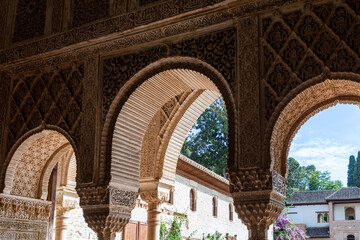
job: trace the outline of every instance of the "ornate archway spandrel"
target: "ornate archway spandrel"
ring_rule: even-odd
[[[180,42],[175,42],[150,48],[136,53],[121,56],[109,57],[103,60],[103,118],[105,118],[112,102],[122,86],[138,72],[146,66],[159,60],[166,57],[173,57],[177,56],[192,57],[205,61],[219,71],[229,83],[235,94],[235,71],[236,45],[236,30],[232,28],[211,34],[192,39],[190,39]],[[191,68],[192,64],[183,62],[178,64],[178,68]],[[218,47],[211,48],[207,48],[208,45],[213,45]],[[166,54],[163,56],[164,48],[166,48]],[[161,72],[161,68],[157,71]],[[164,65],[164,70],[167,68]]]
[[[82,91],[83,77],[84,73],[82,64],[75,63],[71,63],[58,68],[53,69],[42,72],[33,73],[29,73],[25,75],[13,76],[12,83],[12,88],[10,92],[9,120],[8,124],[7,137],[6,153],[8,153],[18,139],[27,132],[40,126],[44,123],[51,125],[56,126],[69,133],[77,146],[80,146],[80,121],[82,106]]]
[[[265,14],[260,16],[260,20],[262,25],[261,32],[261,47],[264,55],[261,65],[263,70],[262,75],[265,81],[262,87],[265,94],[265,119],[270,120],[272,114],[275,110],[279,103],[290,91],[298,86],[302,83],[314,78],[329,70],[333,72],[358,72],[357,67],[360,61],[360,51],[358,46],[354,42],[354,34],[360,31],[360,26],[358,20],[359,15],[355,3],[347,0],[345,3],[328,1],[329,2],[310,3],[288,10],[281,8],[278,11],[279,14]]]

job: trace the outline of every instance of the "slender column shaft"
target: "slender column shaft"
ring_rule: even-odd
[[[67,225],[66,223],[67,217],[65,215],[61,214],[60,216],[60,214],[56,216],[55,231],[55,240],[66,240],[67,229]]]
[[[147,240],[159,240],[160,238],[160,215],[161,211],[159,209],[159,205],[161,205],[157,202],[155,203],[149,203],[148,208],[148,216],[147,221],[148,223]]]
[[[253,225],[255,226],[251,226],[249,230],[249,240],[267,240],[267,230],[265,226]]]
[[[104,230],[104,232],[101,232],[97,234],[98,238],[98,240],[115,240],[116,234],[117,233],[112,233],[109,229],[105,229],[107,230]]]

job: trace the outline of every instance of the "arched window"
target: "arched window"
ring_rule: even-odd
[[[355,240],[355,236],[353,235],[348,235],[347,238],[347,240]]]
[[[213,208],[213,216],[216,217],[217,215],[217,201],[215,197],[214,196],[212,200]]]
[[[355,211],[353,207],[347,207],[345,210],[345,220],[355,220]]]
[[[232,221],[233,221],[233,208],[231,203],[229,203],[229,220]]]
[[[196,211],[196,204],[195,193],[194,189],[191,189],[190,192],[190,210],[192,211]]]

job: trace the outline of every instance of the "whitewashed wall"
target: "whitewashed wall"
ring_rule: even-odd
[[[355,214],[356,220],[360,220],[360,203],[349,203],[345,204],[334,204],[334,220],[345,220],[345,208],[348,207],[354,207],[355,209]]]
[[[176,175],[176,180],[174,192],[174,205],[166,204],[167,203],[162,204],[163,212],[161,217],[164,222],[170,222],[173,217],[167,213],[173,212],[184,213],[189,217],[188,229],[185,225],[182,230],[183,236],[187,237],[192,233],[194,233],[193,238],[201,238],[203,233],[206,234],[210,233],[213,234],[217,231],[225,235],[227,233],[232,236],[237,235],[238,240],[248,240],[248,232],[246,227],[237,216],[233,208],[233,221],[229,221],[229,203],[232,202],[232,198],[222,194],[181,176]],[[146,208],[135,208],[132,212],[132,216],[131,220],[136,221],[146,222],[147,218]],[[196,192],[197,204],[196,211],[194,212],[190,210],[190,189],[194,188]],[[217,217],[212,217],[212,198],[217,196],[218,204],[218,213]],[[268,235],[268,239],[273,239],[272,228],[271,226]]]
[[[308,227],[325,227],[329,226],[329,223],[318,223],[317,221],[317,217],[318,213],[316,212],[328,212],[329,210],[328,205],[326,204],[322,204],[320,205],[297,205],[290,208],[289,209],[288,213],[289,211],[288,218],[295,224],[305,224],[307,228]]]
[[[201,238],[202,234],[215,233],[216,230],[224,235],[227,233],[232,236],[237,235],[238,240],[248,240],[248,232],[246,227],[237,216],[233,207],[233,221],[229,221],[229,203],[232,202],[232,198],[215,191],[186,178],[176,175],[176,181],[174,191],[174,203],[173,205],[165,203],[161,205],[162,212],[161,217],[164,222],[170,223],[173,217],[173,212],[181,213],[185,213],[189,218],[188,229],[185,225],[183,228],[183,236],[188,236],[192,233],[194,233],[193,238]],[[65,221],[68,223],[67,239],[77,239],[81,240],[90,239],[97,239],[96,234],[89,228],[87,226],[83,217],[82,208],[78,207],[65,214],[69,218]],[[147,204],[141,200],[142,207],[136,207],[132,212],[131,220],[136,221],[147,222],[147,210],[144,206]],[[193,187],[196,191],[197,205],[197,210],[194,212],[190,210],[190,191]],[[212,217],[212,198],[217,196],[218,204],[218,213],[217,217]],[[268,239],[272,240],[273,236],[272,225],[268,232]],[[121,239],[121,234],[117,234],[117,239]]]

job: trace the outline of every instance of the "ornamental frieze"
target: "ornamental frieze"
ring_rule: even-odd
[[[51,202],[29,198],[12,196],[4,194],[0,194],[0,218],[13,219],[29,220],[42,221],[46,222],[49,220],[51,208]]]
[[[172,20],[168,23],[152,31],[154,33],[145,32],[118,40],[122,47],[129,46],[144,42],[148,42],[157,39],[190,31],[230,20],[235,16],[242,16],[262,10],[273,7],[300,1],[301,0],[261,0],[245,4],[234,1],[233,6],[214,4],[222,0],[181,1],[177,0],[175,1],[162,1],[156,4],[147,4],[137,10],[114,17],[80,26],[58,34],[52,35],[16,46],[6,50],[0,51],[0,64],[42,53],[58,49],[80,42],[86,41],[114,33],[119,33],[125,30],[148,24],[194,10],[206,6],[213,5],[214,10],[211,13],[194,15],[189,19],[185,20]],[[52,17],[52,33],[59,33],[59,19],[62,15],[63,7],[56,4],[53,7],[55,10]],[[93,21],[88,17],[82,17],[78,20],[83,23]],[[112,12],[120,12],[113,8]],[[113,49],[120,49],[119,45]],[[112,44],[106,43],[105,45],[113,45]],[[110,48],[107,46],[103,50]],[[83,25],[79,23],[73,23],[76,24]],[[90,53],[87,49],[86,53]]]

